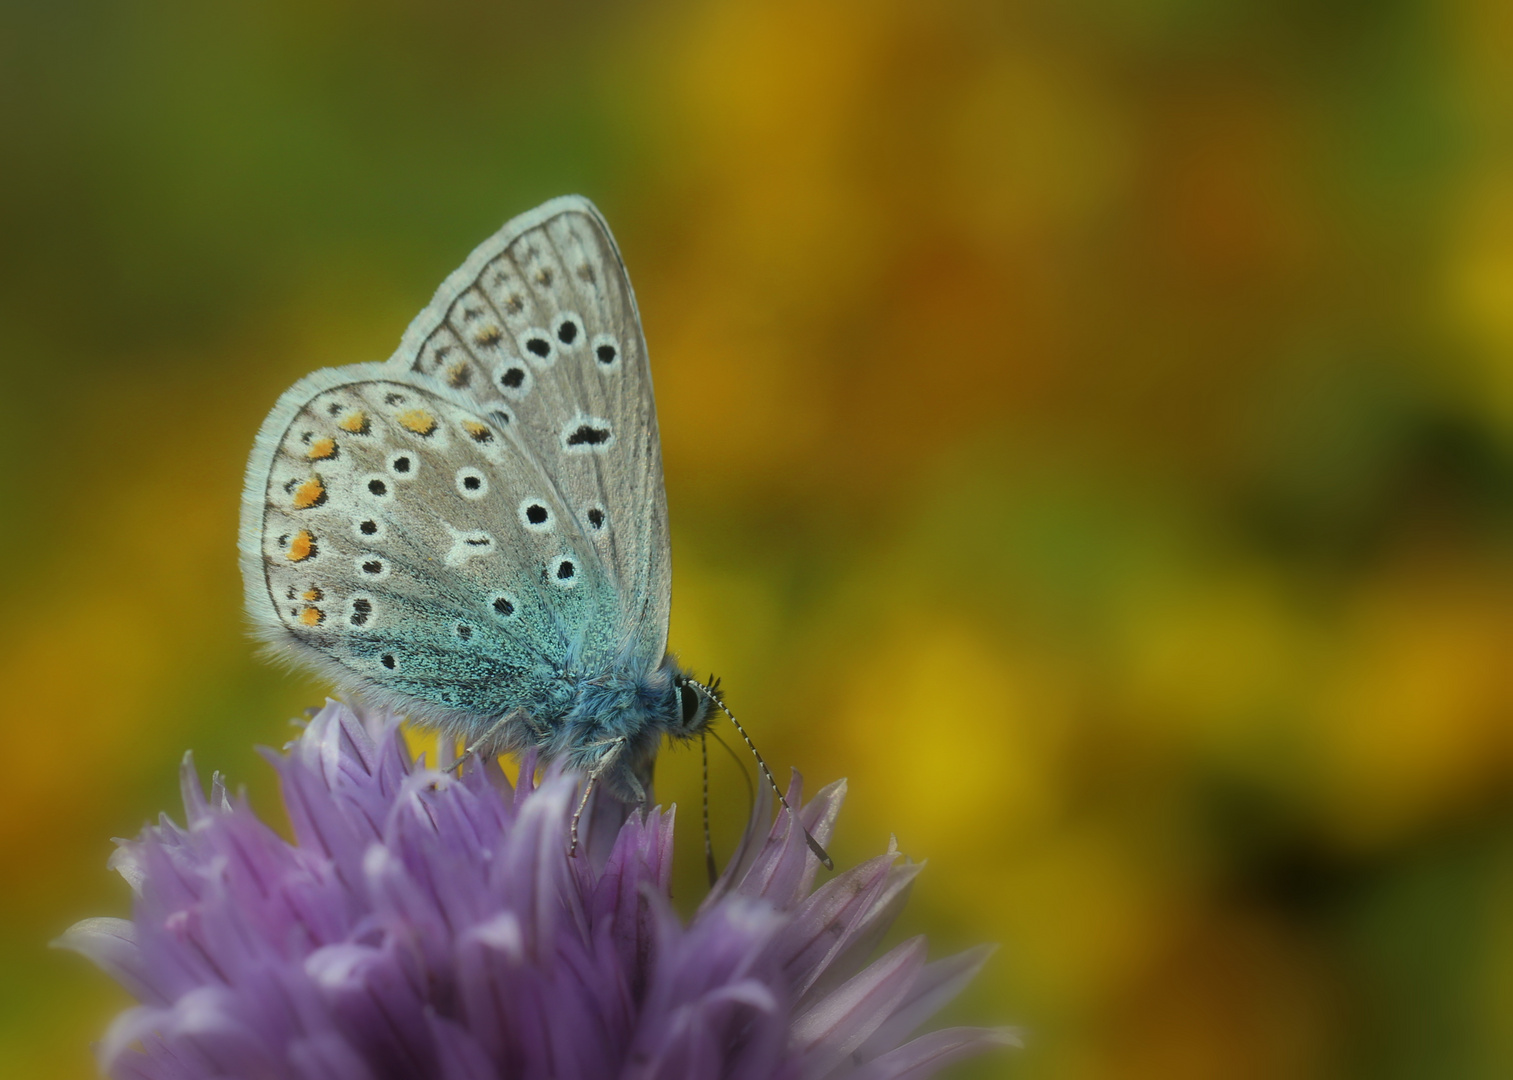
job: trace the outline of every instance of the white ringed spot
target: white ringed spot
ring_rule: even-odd
[[[564,424],[559,434],[559,440],[562,450],[569,454],[578,454],[603,452],[613,446],[616,437],[609,420],[580,413]]]
[[[590,344],[590,350],[595,359],[597,367],[602,370],[619,370],[621,366],[621,349],[618,340],[612,335],[606,333],[595,336]]]
[[[564,589],[570,589],[576,586],[579,570],[577,560],[571,555],[559,555],[547,564],[547,574],[550,582]]]
[[[415,451],[405,451],[397,451],[389,455],[386,465],[389,474],[399,480],[411,480],[418,473],[420,461]]]
[[[555,339],[551,331],[537,327],[526,329],[517,337],[518,351],[532,364],[541,368],[549,367],[555,362],[556,356]]]
[[[553,327],[556,346],[559,350],[566,352],[576,351],[584,342],[585,336],[584,321],[575,311],[566,311],[558,315]]]
[[[518,400],[528,395],[533,387],[533,375],[528,364],[524,360],[512,359],[500,370],[494,382],[506,397]]]
[[[370,474],[359,479],[359,489],[365,497],[383,502],[392,499],[394,494],[394,485],[390,477],[382,474]]]
[[[465,499],[478,500],[486,497],[489,491],[489,483],[486,475],[476,467],[464,466],[456,471],[454,478],[457,490]]]
[[[480,530],[459,530],[447,522],[443,523],[453,538],[451,546],[444,556],[444,564],[449,567],[457,567],[475,557],[484,557],[493,555],[497,545],[491,534]]]
[[[545,499],[531,497],[521,501],[518,508],[518,513],[522,526],[530,532],[543,533],[552,531],[554,524],[553,516],[550,508]]]
[[[372,581],[379,581],[387,579],[391,572],[391,567],[388,559],[375,553],[368,552],[359,555],[354,559],[354,564],[359,580]]]
[[[352,519],[352,534],[359,540],[364,542],[381,541],[387,537],[387,526],[385,521],[381,516],[374,515]]]
[[[359,594],[351,597],[348,603],[347,620],[350,625],[359,629],[368,629],[372,627],[374,619],[375,603],[372,597]]]

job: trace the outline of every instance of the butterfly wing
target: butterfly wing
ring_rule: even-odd
[[[383,703],[467,733],[520,708],[536,716],[559,715],[571,692],[565,674],[612,647],[622,609],[611,575],[580,521],[579,510],[515,434],[513,414],[503,408],[487,411],[427,376],[377,363],[316,372],[286,392],[265,422],[254,449],[243,500],[242,560],[250,611],[274,646]]]
[[[572,676],[618,668],[645,672],[661,662],[666,646],[670,575],[665,498],[649,365],[633,294],[613,236],[590,202],[567,196],[516,218],[473,252],[411,325],[390,361],[317,372],[287,391],[266,421],[250,461],[243,503],[242,558],[250,611],[271,643],[380,701],[465,732],[519,709],[538,716],[559,714],[570,698]]]
[[[513,419],[511,431],[548,474],[604,567],[619,602],[603,655],[587,655],[588,664],[627,664],[634,670],[650,670],[666,652],[670,601],[670,554],[663,472],[648,355],[632,290],[620,253],[604,220],[589,200],[571,196],[555,199],[515,219],[479,247],[441,287],[430,305],[413,321],[390,365],[434,378],[487,411],[504,409]]]

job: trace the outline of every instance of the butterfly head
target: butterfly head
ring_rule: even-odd
[[[579,682],[576,699],[565,719],[552,727],[554,734],[542,747],[548,757],[561,757],[611,791],[621,802],[641,802],[646,798],[656,754],[663,737],[684,742],[705,732],[720,702],[717,689],[697,681],[679,668],[675,657],[668,655],[648,674],[612,673]]]

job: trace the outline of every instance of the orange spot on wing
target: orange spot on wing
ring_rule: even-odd
[[[367,434],[370,429],[370,422],[365,410],[355,410],[339,422],[337,426],[342,430],[354,434]]]
[[[313,606],[308,606],[300,614],[299,619],[302,624],[312,627],[320,624],[324,619],[324,613],[319,609]]]
[[[295,509],[305,509],[320,505],[325,500],[326,492],[323,482],[319,476],[315,475],[298,487],[294,493],[293,504]]]
[[[329,459],[335,456],[337,448],[335,440],[329,437],[321,437],[312,443],[307,453],[307,458],[312,461]]]
[[[323,597],[323,591],[318,587],[313,586],[302,593],[302,598],[307,601],[312,602],[320,601]]]
[[[493,433],[487,425],[474,421],[464,421],[462,425],[467,434],[474,440],[481,443],[492,441]]]
[[[433,433],[437,425],[435,418],[425,410],[419,409],[413,409],[401,414],[396,417],[397,422],[405,429],[421,436],[428,436]]]
[[[297,532],[290,542],[286,555],[290,562],[302,562],[315,554],[316,550],[315,538],[310,531],[301,529]]]

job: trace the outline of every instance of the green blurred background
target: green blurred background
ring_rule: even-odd
[[[1030,1048],[960,1074],[1042,1079],[1513,1076],[1513,8],[1501,0],[1024,0],[1014,3],[803,0],[627,3],[9,2],[0,9],[0,322],[3,338],[0,684],[9,762],[0,791],[0,1061],[7,1076],[86,1078],[90,1043],[126,999],[82,960],[44,946],[76,917],[126,913],[126,888],[104,869],[108,840],[177,805],[175,766],[187,747],[277,815],[277,794],[253,744],[278,744],[323,686],[264,666],[245,637],[233,543],[242,467],[259,421],[286,385],[315,367],[384,358],[442,277],[503,220],[556,193],[589,194],[615,227],[639,293],[657,382],[675,546],[674,644],[697,669],[718,671],[770,760],[852,783],[836,854],[855,862],[887,842],[930,862],[905,922],[945,951],[988,939],[1004,946],[951,1018],[1024,1024]],[[696,754],[667,755],[661,790],[685,806],[683,898],[697,892]],[[725,849],[747,802],[734,764],[716,766],[716,832]]]

